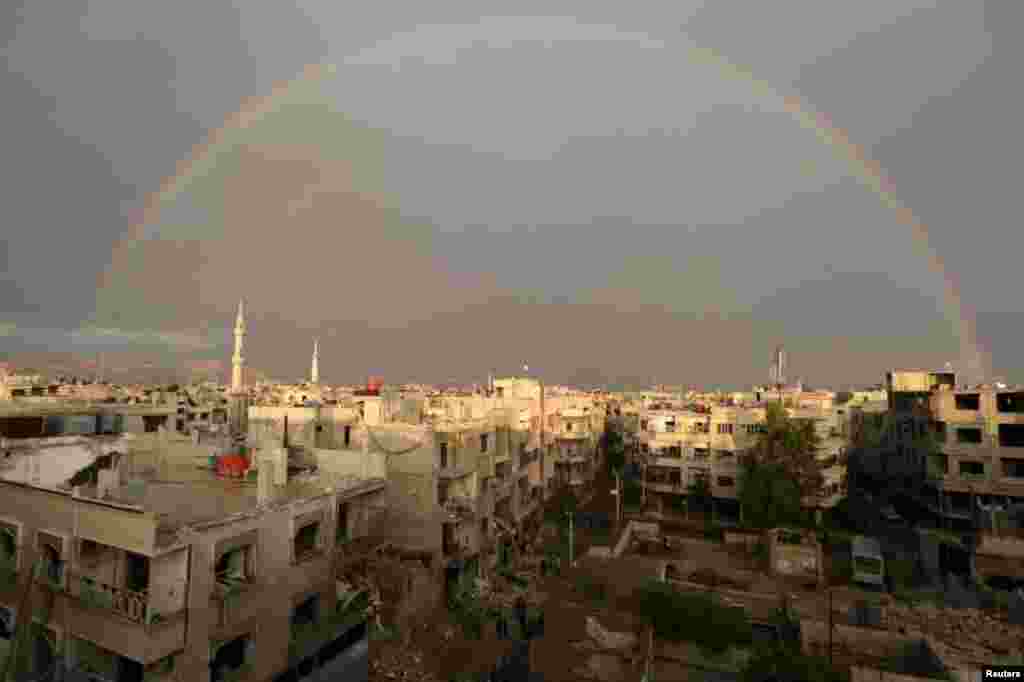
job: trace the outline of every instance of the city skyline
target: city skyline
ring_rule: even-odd
[[[366,16],[349,23],[340,9],[203,11],[208,32],[195,36],[186,6],[173,17],[97,3],[81,18],[28,6],[11,21],[3,85],[12,103],[9,147],[25,162],[0,192],[13,217],[0,286],[0,353],[135,351],[184,364],[224,358],[230,347],[230,312],[240,296],[253,302],[250,358],[274,376],[303,376],[310,338],[321,338],[325,380],[374,373],[414,378],[424,363],[440,376],[479,377],[499,358],[524,356],[553,377],[596,366],[607,377],[677,374],[688,382],[742,384],[764,379],[765,349],[784,342],[805,376],[821,384],[862,383],[895,366],[963,366],[970,349],[958,335],[972,325],[997,377],[1024,379],[1012,348],[1024,325],[1011,280],[1022,232],[1013,228],[1018,137],[1012,134],[1012,64],[1020,63],[1017,42],[1000,36],[1014,23],[1014,4],[950,5],[907,1],[845,8],[840,22],[812,4],[793,2],[787,11],[677,3],[630,14],[588,3],[574,17],[486,17],[453,3],[447,15]],[[840,131],[879,163],[877,190],[835,154]],[[923,239],[877,199],[896,181],[899,200],[929,227]],[[788,109],[794,96],[823,117],[806,130]],[[337,65],[316,87],[297,77],[310,64]],[[270,111],[231,129],[232,111],[257,112],[270,98]],[[278,29],[291,28],[295,49],[281,51]],[[780,18],[801,11],[813,33]],[[42,189],[66,199],[46,201]]]

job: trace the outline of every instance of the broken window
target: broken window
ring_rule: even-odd
[[[1003,447],[1024,447],[1024,425],[1020,424],[1000,424],[998,427],[998,433],[999,445]]]
[[[980,409],[980,394],[955,394],[955,406],[957,410],[976,411]]]
[[[63,586],[64,566],[64,560],[62,556],[63,538],[39,531],[37,538],[37,546],[40,556],[41,564],[38,578],[54,586]]]
[[[439,447],[440,449],[440,467],[444,469],[448,467],[448,447],[447,443],[441,443]]]
[[[1003,476],[1010,478],[1024,478],[1024,459],[1014,459],[1002,458]]]
[[[996,398],[997,410],[1003,413],[1024,413],[1024,392],[1014,392],[1010,393],[1003,393],[997,394]]]
[[[320,535],[320,522],[312,522],[301,527],[295,535],[293,545],[295,562],[300,562],[313,556],[319,551]]]
[[[126,552],[125,577],[125,585],[128,590],[139,592],[144,592],[149,589],[150,575],[150,561],[148,557],[130,552]]]
[[[480,453],[487,453],[488,441],[488,434],[481,434],[480,439]]]
[[[0,523],[0,570],[8,573],[12,573],[16,570],[18,558],[18,539],[19,535],[17,527],[4,523]]]
[[[957,428],[957,442],[963,444],[978,444],[982,443],[982,430],[979,428]]]
[[[985,472],[984,464],[983,462],[969,461],[962,461],[960,464],[960,474],[963,476],[983,476]]]
[[[211,682],[221,682],[227,679],[231,673],[244,667],[251,663],[253,656],[253,642],[250,636],[245,635],[229,641],[213,643],[211,647],[212,651],[210,667],[211,674],[210,678]]]
[[[143,415],[144,432],[149,433],[153,433],[158,432],[160,426],[166,426],[167,416],[159,416]]]
[[[320,599],[319,595],[312,595],[304,600],[294,607],[292,611],[291,623],[294,638],[296,634],[296,630],[315,625],[319,620],[320,612]]]
[[[344,428],[344,432],[343,439],[344,445],[347,449],[350,445],[351,441],[351,426],[347,424]]]
[[[216,561],[215,572],[217,582],[226,587],[232,587],[245,582],[250,582],[252,578],[253,562],[253,548],[250,544],[226,552]]]

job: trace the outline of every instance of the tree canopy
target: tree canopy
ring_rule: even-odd
[[[768,464],[752,459],[747,459],[741,464],[738,498],[744,522],[759,528],[770,528],[798,523],[802,519],[801,497],[799,487],[782,465],[777,463]]]
[[[705,651],[717,654],[724,652],[733,646],[741,646],[751,641],[751,627],[743,609],[726,606],[714,594],[682,592],[668,583],[651,578],[637,589],[635,594],[641,616],[654,630],[655,637],[673,641],[690,641]]]
[[[824,481],[822,466],[817,457],[820,444],[813,422],[790,418],[780,403],[769,403],[766,414],[766,430],[744,455],[744,469],[741,473],[741,479],[744,474],[748,481],[772,482],[770,492],[790,494],[791,490],[781,482],[786,479],[795,484],[797,491],[797,505],[801,498],[812,497],[819,493]],[[764,497],[765,491],[748,491],[747,496]]]

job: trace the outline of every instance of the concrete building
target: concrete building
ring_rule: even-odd
[[[904,463],[906,467],[922,469],[928,490],[936,496],[929,503],[932,509],[950,520],[966,524],[980,508],[995,506],[1011,507],[1024,503],[1024,388],[999,385],[957,386],[955,374],[948,372],[892,371],[887,376],[890,413],[901,417],[899,428],[921,434],[929,433],[939,450],[926,461]]]
[[[54,659],[70,670],[102,680],[267,680],[286,671],[318,667],[355,622],[335,610],[338,597],[333,568],[344,552],[340,540],[367,534],[372,528],[371,512],[387,489],[385,479],[318,471],[288,457],[282,447],[265,447],[236,478],[208,463],[217,449],[200,446],[164,427],[153,434],[147,416],[169,420],[171,414],[124,414],[104,410],[75,414],[34,414],[23,410],[0,418],[5,453],[0,474],[0,530],[4,535],[4,577],[0,599],[7,623],[31,617],[38,627],[31,644],[36,666],[44,667]],[[125,424],[133,424],[139,434],[126,434]]]
[[[726,512],[735,511],[739,482],[739,460],[742,453],[754,446],[766,427],[766,407],[713,406],[708,409],[642,409],[638,416],[638,453],[644,469],[643,483],[645,488],[663,502],[686,494],[691,483],[699,479],[707,480],[717,507]],[[843,455],[849,441],[846,411],[842,408],[821,409],[803,408],[786,410],[791,420],[813,422],[820,441],[818,457],[825,480],[821,495],[803,502],[809,508],[829,508],[841,500],[844,475]]]

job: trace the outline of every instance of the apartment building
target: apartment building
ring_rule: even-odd
[[[973,516],[979,504],[1009,506],[1024,502],[1024,388],[998,385],[957,386],[955,375],[949,372],[927,372],[893,371],[887,375],[890,411],[904,416],[903,427],[930,431],[940,450],[925,462],[916,463],[924,468],[927,480],[935,493],[939,511],[945,515],[964,520]]]
[[[734,509],[738,482],[738,459],[741,452],[752,445],[764,428],[765,410],[761,408],[744,409],[723,407],[701,412],[690,410],[643,410],[639,417],[639,453],[644,465],[643,483],[648,495],[653,493],[660,502],[667,502],[669,498],[685,495],[690,484],[698,479],[707,480],[717,507],[726,514]]]
[[[593,404],[584,403],[578,406],[566,407],[558,407],[554,413],[548,415],[548,431],[552,441],[548,447],[550,455],[548,460],[553,468],[554,478],[561,484],[582,490],[592,484],[600,464],[598,460],[598,443],[603,430],[604,412]]]
[[[0,597],[4,623],[32,620],[34,629],[28,642],[37,671],[56,663],[66,669],[70,679],[124,682],[139,680],[242,680],[305,679],[336,656],[365,616],[339,611],[334,567],[346,550],[345,540],[370,532],[372,511],[386,491],[386,480],[322,472],[290,459],[282,447],[262,449],[237,469],[210,462],[213,447],[199,447],[166,427],[151,433],[142,415],[125,416],[100,409],[93,414],[33,414],[23,411],[0,418],[4,457],[0,470],[0,529],[4,566]],[[142,421],[140,433],[124,434],[124,423]]]
[[[649,409],[640,412],[638,438],[640,458],[644,469],[643,482],[646,489],[665,502],[670,498],[685,495],[691,483],[701,478],[708,482],[717,509],[724,513],[736,512],[739,477],[739,458],[742,453],[754,446],[766,427],[766,409],[762,407],[741,407],[717,406],[700,411],[685,409]],[[820,495],[803,500],[807,508],[829,508],[841,499],[845,469],[843,455],[849,441],[846,411],[842,408],[804,408],[786,410],[790,419],[813,423],[820,442],[818,457],[825,480]]]

